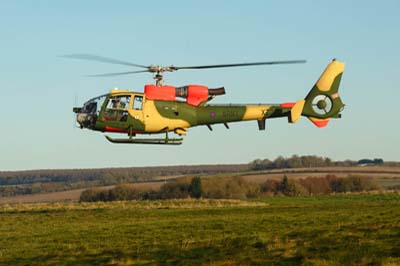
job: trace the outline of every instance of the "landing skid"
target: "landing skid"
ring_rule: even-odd
[[[113,143],[120,144],[148,144],[169,145],[181,145],[183,140],[183,138],[167,138],[169,137],[163,138],[140,138],[142,139],[134,138],[128,138],[124,139],[118,138],[112,138],[108,136],[105,136],[107,140]]]

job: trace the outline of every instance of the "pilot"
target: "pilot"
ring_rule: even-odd
[[[125,103],[121,102],[122,101],[118,98],[116,99],[114,99],[112,103],[114,105],[111,107],[115,108],[124,109],[125,107]]]
[[[118,102],[120,100],[116,99],[113,99],[112,102],[112,108],[117,108]]]

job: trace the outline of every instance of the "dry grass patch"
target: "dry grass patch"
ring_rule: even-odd
[[[10,204],[0,205],[0,212],[24,212],[59,211],[82,210],[105,209],[181,209],[204,208],[242,207],[246,207],[267,206],[268,204],[264,202],[259,202],[242,200],[226,199],[177,199],[175,200],[162,200],[140,201],[125,201],[103,202],[84,202],[80,203],[68,202],[46,203],[16,204]]]

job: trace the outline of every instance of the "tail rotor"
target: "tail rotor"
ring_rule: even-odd
[[[73,113],[72,120],[72,127],[75,131],[77,127],[78,128],[80,127],[77,124],[77,114]],[[78,93],[75,92],[74,97],[74,105],[72,106],[78,106]]]

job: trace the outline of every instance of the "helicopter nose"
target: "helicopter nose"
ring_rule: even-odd
[[[76,116],[76,121],[79,125],[81,129],[83,128],[83,124],[84,120],[82,116],[83,115],[78,113]]]
[[[75,107],[74,106],[73,111],[76,115],[76,122],[79,124],[80,128],[83,128],[84,117],[82,116],[83,114],[81,113],[82,109],[82,107]]]
[[[76,117],[76,120],[78,124],[79,124],[81,129],[85,127],[87,126],[85,126],[89,121],[89,119],[88,114],[84,113],[78,113]]]

